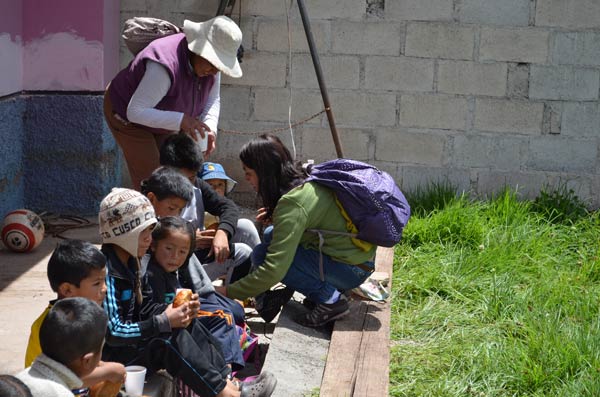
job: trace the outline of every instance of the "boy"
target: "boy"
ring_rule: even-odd
[[[46,316],[41,325],[39,335],[42,352],[27,369],[15,375],[28,386],[34,397],[73,397],[74,393],[79,393],[83,383],[82,378],[90,374],[97,366],[100,360],[107,322],[107,316],[99,305],[83,297],[61,299],[56,302]]]
[[[228,279],[234,279],[241,277],[234,273],[234,269],[239,267],[235,272],[243,275],[249,271],[250,265],[249,259],[252,248],[245,244],[232,244],[231,239],[235,235],[239,214],[237,206],[228,198],[219,196],[210,185],[196,177],[202,166],[203,156],[197,144],[188,136],[184,134],[176,134],[168,137],[160,148],[160,165],[174,167],[194,184],[194,196],[182,212],[181,216],[192,223],[196,231],[196,254],[204,266],[209,276],[213,279],[221,273],[221,269],[229,269]],[[204,215],[205,211],[219,217],[219,223],[216,230],[204,230]]]
[[[103,352],[105,358],[128,364],[144,365],[152,371],[164,368],[173,376],[179,378],[197,394],[207,397],[269,396],[274,388],[273,379],[264,379],[271,383],[249,384],[243,385],[241,392],[228,378],[231,372],[218,348],[218,344],[201,324],[193,320],[199,307],[197,299],[176,308],[151,301],[152,291],[142,277],[139,260],[147,251],[152,242],[151,233],[157,222],[152,204],[145,196],[135,190],[115,188],[101,201],[99,216],[100,233],[103,241],[102,250],[106,257],[108,269],[106,307],[109,319],[107,339]]]
[[[81,297],[86,298],[101,306],[106,295],[105,270],[106,260],[103,254],[91,243],[78,240],[63,240],[58,244],[49,260],[47,268],[47,275],[51,288],[57,294],[57,298],[49,303],[48,307],[34,322],[31,327],[31,331],[25,357],[25,367],[29,367],[37,356],[42,352],[39,335],[41,325],[53,305],[59,300],[70,297]],[[123,383],[126,373],[123,364],[112,362],[100,362],[99,366],[90,374],[84,377],[83,381],[86,386],[91,386],[101,381],[108,380],[115,383]]]

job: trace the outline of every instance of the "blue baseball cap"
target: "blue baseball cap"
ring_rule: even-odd
[[[236,181],[231,178],[227,176],[222,165],[218,163],[208,162],[204,162],[202,170],[199,173],[199,177],[204,180],[215,179],[221,179],[226,180],[226,193],[231,192],[237,183]]]

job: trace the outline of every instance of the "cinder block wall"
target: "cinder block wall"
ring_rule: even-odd
[[[391,173],[405,192],[432,181],[449,181],[461,189],[485,196],[507,185],[517,187],[524,197],[534,197],[544,185],[565,184],[593,206],[600,205],[600,123],[599,100],[600,70],[600,1],[591,0],[305,0],[346,158],[365,160]],[[323,108],[296,1],[291,1],[289,36],[286,20],[288,0],[237,0],[233,18],[238,21],[238,6],[241,1],[241,25],[244,35],[243,79],[223,79],[220,129],[253,132],[286,127],[290,102],[293,121],[302,120]],[[219,0],[191,0],[180,2],[121,0],[121,19],[142,15],[165,18],[181,25],[183,19],[202,20],[214,16]],[[299,158],[322,160],[336,156],[325,114],[294,129],[294,139]],[[244,181],[236,153],[251,136],[222,131],[218,139],[218,151],[211,159],[222,162],[238,181],[237,198],[253,197]],[[122,67],[131,59],[122,46]],[[290,132],[278,133],[291,146]],[[291,58],[287,39],[291,39]]]

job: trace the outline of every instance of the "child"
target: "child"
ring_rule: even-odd
[[[239,211],[236,205],[228,198],[219,196],[204,180],[197,180],[196,176],[202,167],[203,157],[196,143],[188,136],[184,134],[176,134],[168,137],[160,148],[160,165],[174,167],[189,179],[194,185],[194,196],[180,216],[193,223],[196,233],[196,254],[212,279],[216,278],[208,270],[215,269],[231,269],[238,267],[249,269],[250,265],[249,259],[252,249],[246,245],[232,245],[231,240],[235,234],[239,215]],[[204,230],[204,215],[205,211],[219,217],[219,223],[216,230]]]
[[[216,396],[269,396],[274,388],[274,379],[265,376],[259,383],[242,385],[241,392],[228,378],[232,370],[226,365],[216,341],[199,322],[193,321],[199,308],[197,300],[175,308],[170,305],[153,302],[151,289],[142,277],[139,258],[145,254],[152,242],[151,233],[157,222],[152,204],[145,196],[133,190],[116,188],[101,201],[99,216],[100,233],[103,241],[102,250],[106,257],[108,269],[106,307],[109,319],[107,339],[103,352],[103,357],[128,364],[138,364],[146,366],[151,371],[165,368],[172,376],[180,379],[197,394],[207,397]]]
[[[154,300],[158,302],[172,303],[177,289],[181,287],[178,278],[177,271],[188,259],[193,254],[194,240],[194,232],[191,225],[180,217],[165,217],[160,219],[159,223],[152,233],[151,258],[147,269],[148,281],[152,288]],[[221,305],[212,303],[210,299],[205,299],[200,301],[202,310],[207,314],[218,314],[211,316],[203,316],[196,319],[204,325],[219,342],[225,360],[235,370],[243,368],[245,364],[240,346],[238,333],[235,326],[233,313]],[[243,321],[244,315],[243,308],[235,302],[231,301],[239,309],[236,317],[236,322]]]
[[[107,323],[107,316],[99,305],[83,297],[61,299],[56,302],[50,310],[41,325],[39,335],[42,352],[27,369],[15,375],[29,387],[34,397],[73,397],[75,393],[80,393],[83,383],[82,378],[90,374],[97,366],[100,360]]]
[[[26,352],[25,367],[30,367],[34,360],[42,351],[40,345],[39,333],[41,324],[54,304],[61,299],[69,297],[82,297],[91,300],[101,306],[106,295],[105,270],[106,260],[103,254],[91,243],[78,240],[63,240],[58,244],[49,260],[47,268],[47,275],[51,288],[57,294],[57,298],[51,301],[46,309],[33,323]],[[126,373],[123,364],[112,362],[100,362],[99,366],[90,374],[83,378],[85,386],[91,386],[101,381],[108,380],[115,383],[123,383]]]
[[[33,397],[29,388],[19,379],[12,375],[2,374],[4,375],[0,375],[0,396],[5,397]]]

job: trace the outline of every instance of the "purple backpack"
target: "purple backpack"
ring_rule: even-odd
[[[410,207],[404,196],[390,175],[366,163],[347,159],[336,159],[307,167],[308,177],[306,181],[312,181],[331,188],[335,193],[342,206],[358,230],[357,238],[384,247],[392,247],[401,240],[402,232],[410,216]]]

